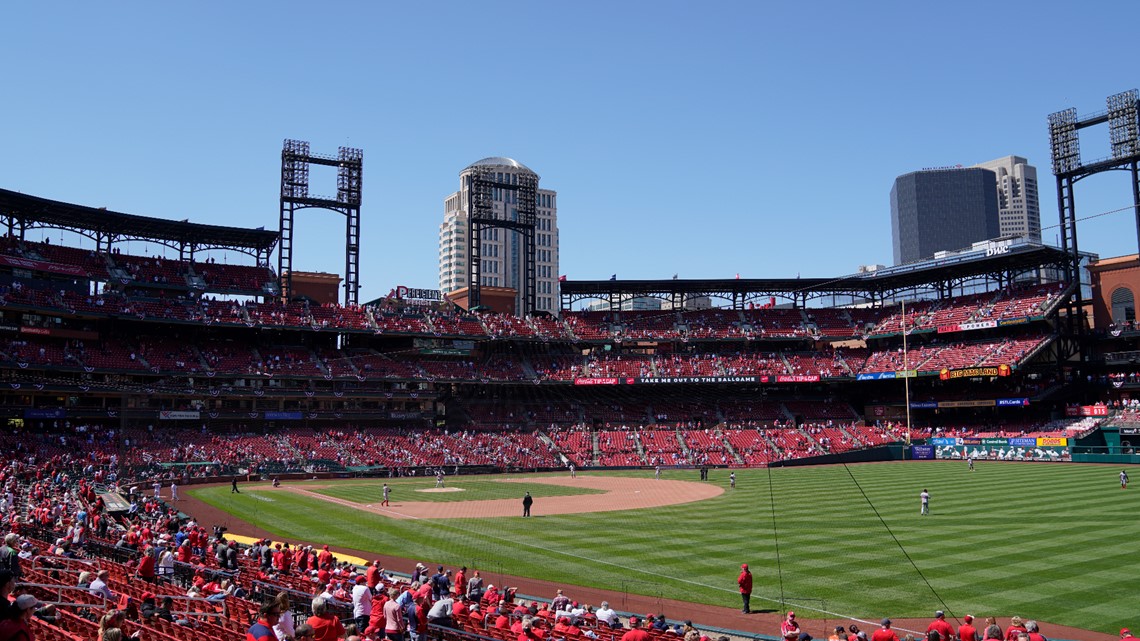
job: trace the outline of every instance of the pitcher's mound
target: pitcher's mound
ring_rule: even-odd
[[[453,487],[444,487],[442,488],[429,488],[414,490],[417,492],[427,492],[431,493],[450,492],[458,492],[465,491],[461,488]]]

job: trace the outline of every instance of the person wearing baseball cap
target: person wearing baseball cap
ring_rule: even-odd
[[[785,619],[781,624],[781,636],[785,639],[798,639],[801,631],[794,611],[789,611],[786,615]]]
[[[972,624],[974,617],[968,614],[963,617],[963,624],[958,627],[958,636],[960,641],[979,641],[977,635],[977,629]]]
[[[738,584],[743,606],[742,613],[750,614],[750,597],[752,590],[753,580],[747,564],[741,564],[741,572],[738,578]]]
[[[881,620],[881,628],[874,633],[871,638],[871,641],[900,641],[895,631],[891,629],[891,621],[888,617]]]
[[[620,641],[650,641],[650,636],[648,631],[641,626],[641,621],[635,616],[631,616],[628,621],[630,629],[620,637]]]
[[[954,638],[954,629],[945,619],[945,615],[943,611],[939,610],[934,613],[934,620],[928,626],[926,632],[937,631],[942,639],[948,641]]]
[[[12,606],[12,613],[14,617],[0,621],[0,638],[7,639],[35,639],[30,626],[30,622],[36,610],[43,605],[33,596],[28,594],[18,596]]]
[[[1131,632],[1129,628],[1122,628],[1120,631],[1120,635],[1121,639],[1135,639]]]

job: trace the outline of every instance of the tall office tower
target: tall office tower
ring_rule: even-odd
[[[1038,243],[1042,241],[1037,176],[1037,170],[1022,157],[1009,156],[978,164],[976,167],[995,171],[999,203],[999,236],[1021,236]]]
[[[517,183],[518,174],[527,173],[537,176],[532,170],[511,158],[491,157],[475,162],[460,173],[461,190],[446,197],[444,204],[444,220],[440,227],[439,250],[439,285],[442,293],[447,294],[468,286],[468,241],[469,225],[465,176],[476,167],[493,169],[495,181]],[[559,308],[559,246],[557,222],[557,193],[552,190],[538,188],[537,192],[536,265],[536,306],[538,310],[556,313]],[[482,242],[482,286],[518,289],[515,308],[521,313],[525,311],[522,295],[523,276],[522,237],[508,229],[492,228],[486,230]],[[517,192],[505,189],[494,189],[493,199],[495,212],[509,217],[516,214]]]
[[[890,193],[893,254],[895,265],[932,257],[937,251],[967,249],[975,242],[995,238],[1000,236],[996,172],[980,168],[947,168],[918,171],[898,176]]]

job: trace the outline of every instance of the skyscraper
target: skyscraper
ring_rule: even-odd
[[[464,185],[464,177],[475,167],[493,168],[497,181],[508,182],[517,181],[517,174],[535,172],[511,158],[490,157],[475,162],[460,173],[461,190],[446,197],[444,204],[444,221],[440,226],[439,249],[439,285],[442,293],[447,294],[468,286],[469,266],[467,194]],[[537,192],[536,265],[536,308],[555,314],[559,307],[559,248],[557,218],[557,195],[555,191],[539,188]],[[482,243],[482,286],[522,289],[522,238],[508,229],[493,228],[486,230]],[[512,213],[516,192],[496,189],[493,201],[494,210],[509,217]],[[516,298],[516,309],[524,310],[521,290]]]
[[[896,265],[931,257],[938,251],[968,248],[975,242],[1000,236],[997,180],[995,171],[981,168],[946,168],[917,171],[897,177],[890,194],[893,255]]]
[[[1025,158],[1016,156],[1009,156],[978,164],[977,167],[994,171],[996,176],[999,212],[999,236],[1021,236],[1038,243],[1042,242],[1037,176],[1037,169],[1029,164]]]

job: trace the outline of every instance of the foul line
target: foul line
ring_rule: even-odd
[[[710,585],[679,577],[626,566],[596,558],[548,548],[498,535],[483,533],[483,537],[516,547],[524,547],[577,560],[588,561],[626,571],[636,572],[652,577],[676,581],[686,584],[724,592],[735,593],[731,589]],[[832,617],[845,619],[869,625],[879,625],[875,622],[840,613],[787,601],[786,602],[799,610],[819,613]],[[387,510],[410,520],[429,522],[436,526],[440,526],[462,534],[471,534],[470,530],[449,524],[452,519],[434,519],[404,514],[395,510]],[[361,504],[292,487],[290,491],[301,493],[347,507],[361,508]],[[778,599],[762,596],[754,595],[752,597],[775,604],[785,603]],[[893,629],[916,634],[924,634],[924,632],[898,627]],[[372,510],[383,510],[383,508],[372,508]]]

